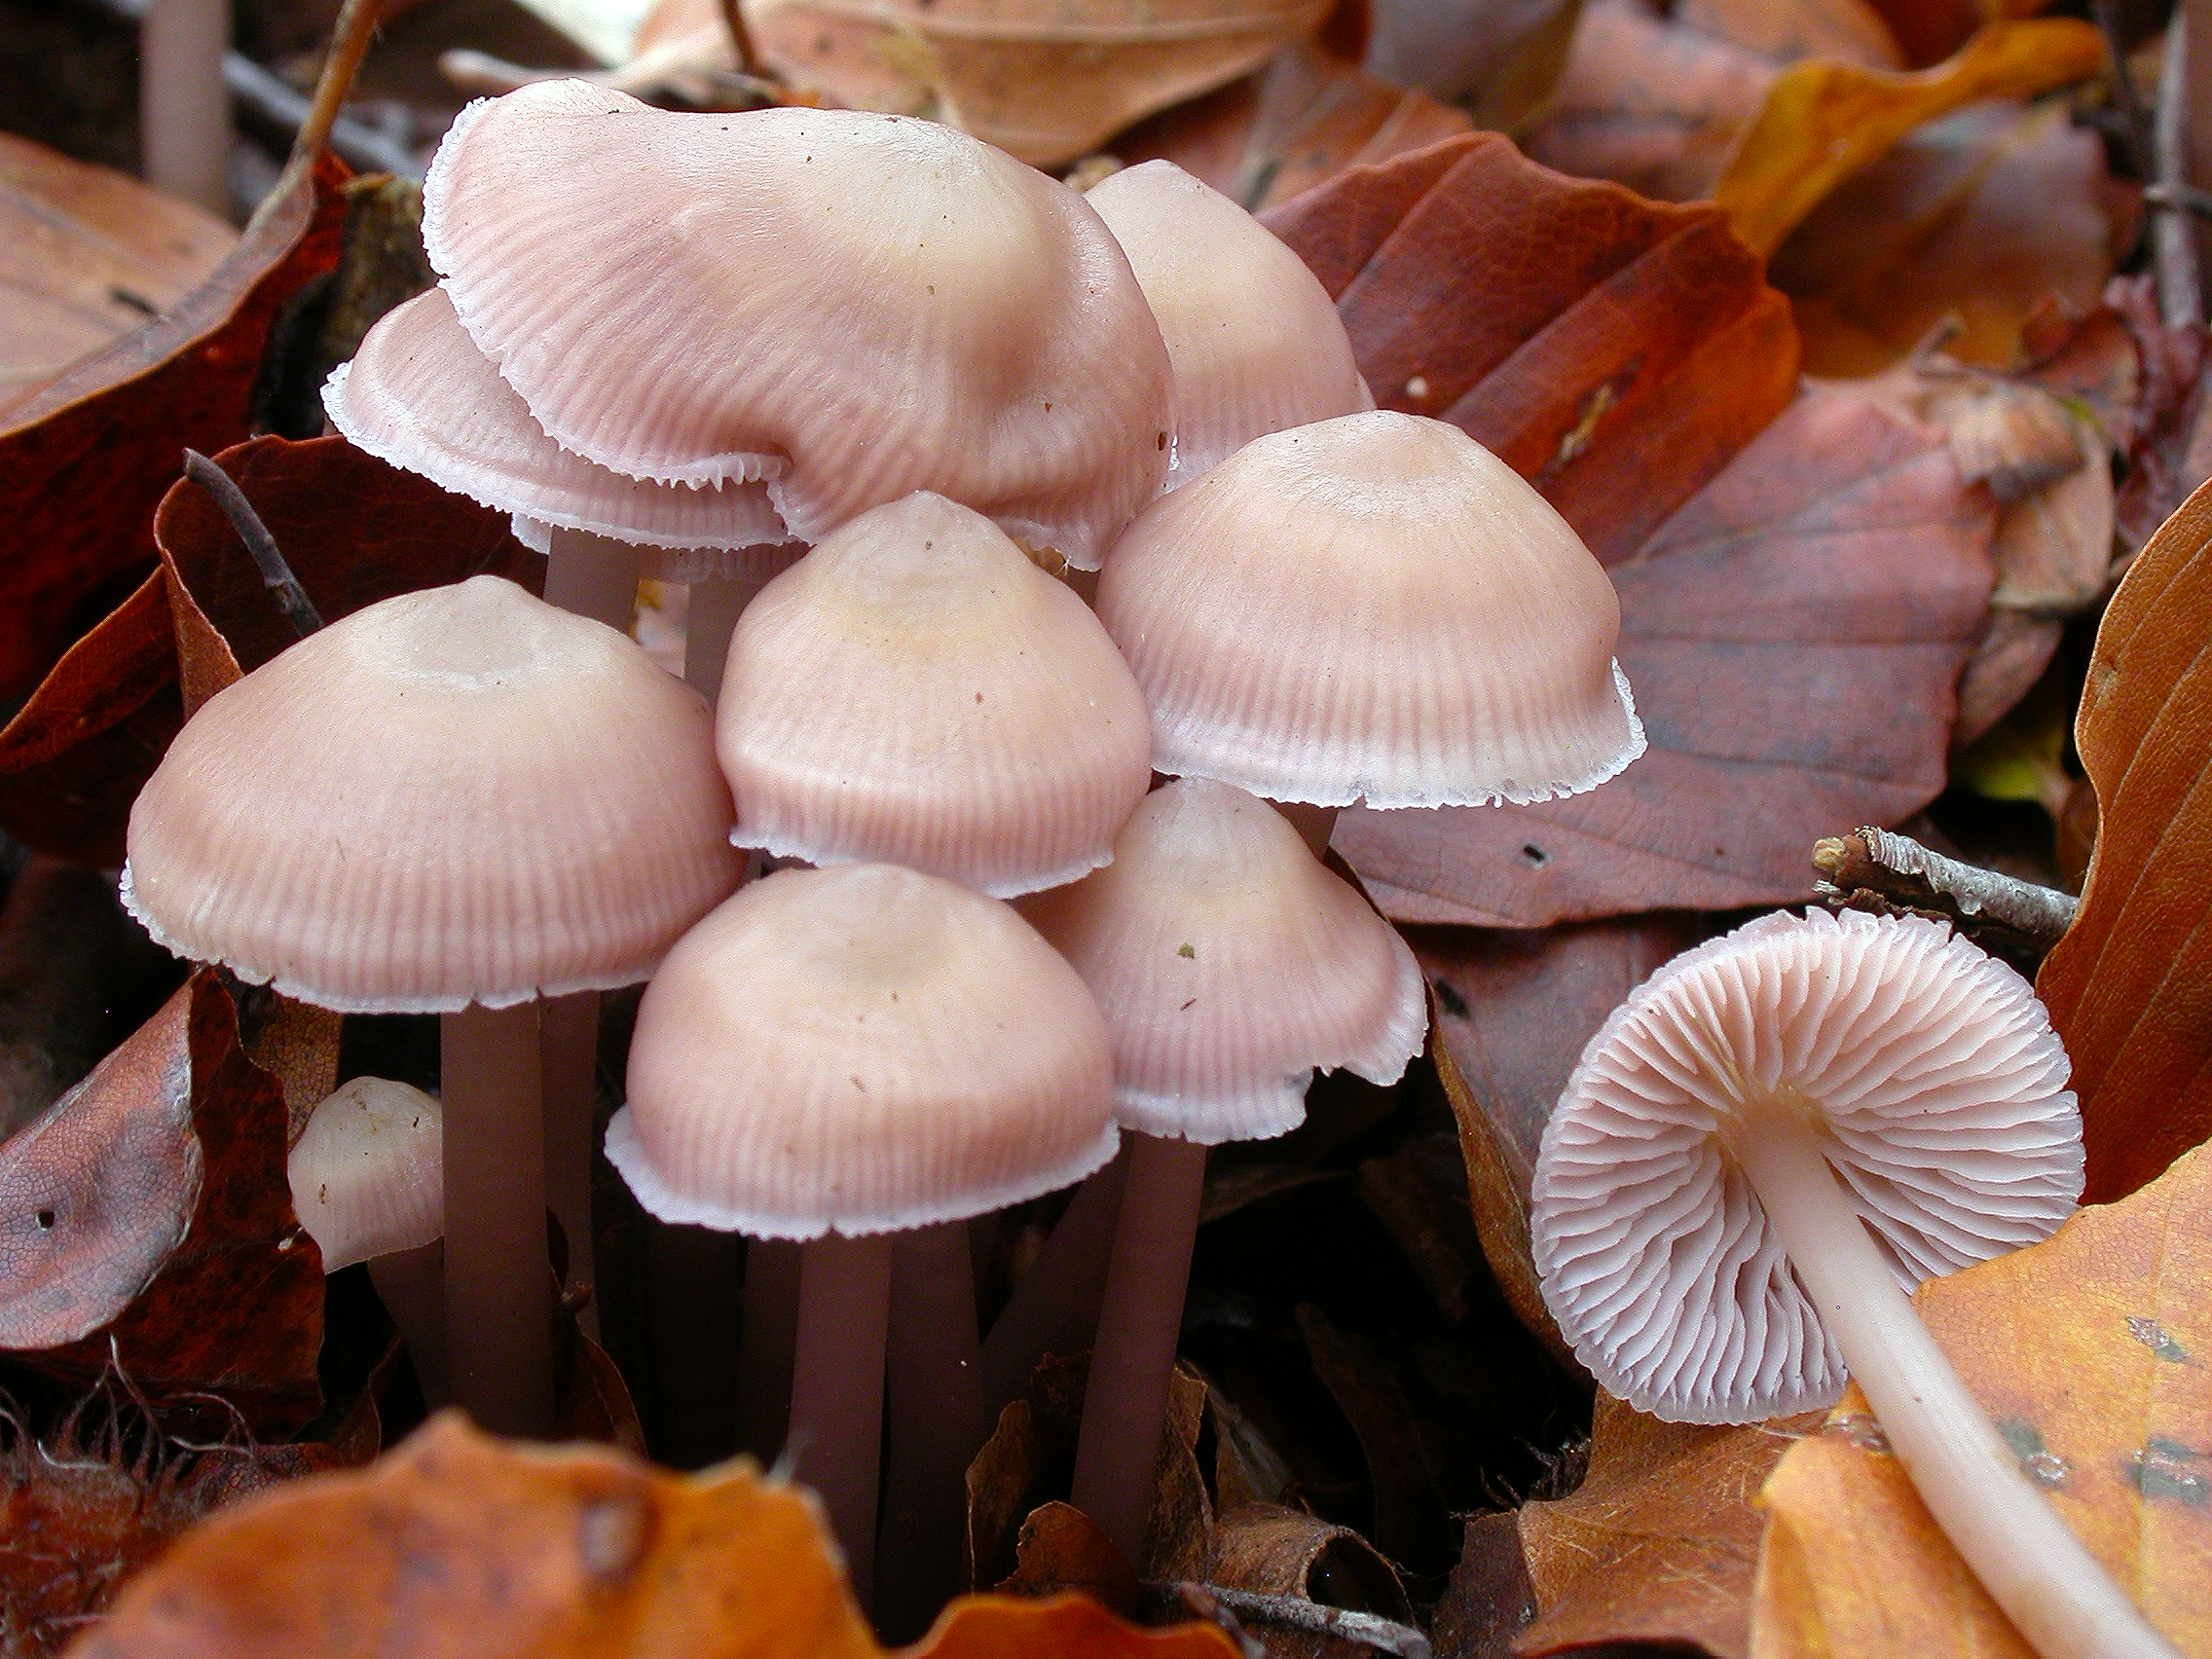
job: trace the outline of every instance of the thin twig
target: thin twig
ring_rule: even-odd
[[[2149,170],[2144,145],[2148,122],[2122,48],[2122,7],[2118,0],[2093,0],[2090,9],[2095,24],[2104,35],[2118,108],[2124,126],[2127,158],[2139,178]]]
[[[721,0],[720,9],[730,37],[739,75],[763,79],[743,13],[741,0]]]
[[[209,495],[252,556],[265,584],[295,632],[303,638],[322,627],[322,619],[255,509],[235,481],[208,458],[189,448],[184,451],[185,475]]]
[[[1418,1630],[1378,1615],[1322,1605],[1299,1597],[1268,1594],[1208,1584],[1195,1587],[1221,1608],[1248,1625],[1271,1626],[1355,1642],[1399,1659],[1432,1659],[1430,1640]]]
[[[294,137],[291,153],[276,186],[262,202],[248,225],[248,235],[268,214],[282,211],[298,181],[314,167],[315,160],[327,143],[340,109],[369,46],[380,17],[380,0],[345,0],[312,100]]]
[[[2202,304],[2194,215],[2189,209],[2186,138],[2188,25],[2178,6],[2165,37],[2153,132],[2157,194],[2146,196],[2157,210],[2152,223],[2153,261],[2163,322],[2170,328],[2193,328],[2202,322]]]
[[[1945,857],[1903,835],[1874,828],[1862,828],[1847,835],[1817,842],[1811,862],[1825,879],[1814,889],[1825,901],[1847,903],[1865,894],[1893,905],[1956,920],[1971,933],[1978,922],[1994,923],[2040,950],[2046,950],[2062,937],[2080,905],[2071,895]]]

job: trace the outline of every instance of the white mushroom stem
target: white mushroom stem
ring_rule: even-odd
[[[706,578],[688,585],[684,680],[703,695],[711,707],[717,703],[726,664],[731,635],[744,609],[776,571],[762,567],[756,573]]]
[[[597,1059],[600,997],[598,992],[578,992],[545,1001],[539,1027],[543,1100],[543,1142],[547,1201],[562,1230],[567,1248],[569,1285],[596,1286],[592,1191],[592,1166],[597,1100]],[[578,1320],[587,1336],[599,1340],[599,1309],[596,1295],[583,1305]]]
[[[224,56],[230,45],[231,14],[230,0],[152,0],[142,19],[140,38],[140,106],[143,171],[149,183],[222,217],[229,218],[232,204],[229,171],[233,135],[230,97],[224,76]]]
[[[765,1463],[772,1463],[784,1451],[790,1428],[790,1409],[804,1247],[789,1241],[755,1237],[747,1240],[741,1302],[737,1382],[738,1402],[738,1448]]]
[[[1072,1493],[1073,1502],[1095,1522],[1141,1575],[1161,1439],[1203,1188],[1207,1150],[1204,1145],[1131,1132],[1124,1136],[1128,1169],[1084,1403]]]
[[[2173,1655],[2175,1650],[2148,1622],[2036,1489],[1928,1331],[1830,1165],[1803,1111],[1778,1102],[1729,1136],[1729,1143],[1888,1440],[1939,1527],[2023,1638],[2046,1659]]]
[[[550,530],[547,574],[543,597],[546,602],[571,613],[593,618],[628,635],[634,623],[642,551],[637,545],[584,532],[556,527]]]
[[[1083,1182],[1027,1272],[1023,1273],[982,1343],[983,1395],[993,1412],[1026,1395],[1035,1367],[1048,1353],[1079,1351],[1094,1339],[1128,1167],[1126,1150]]]
[[[452,1397],[482,1426],[498,1434],[549,1438],[554,1428],[554,1289],[547,1256],[537,1004],[527,1002],[497,1011],[474,1006],[442,1016],[445,1344]]]
[[[819,1493],[843,1554],[853,1594],[865,1609],[873,1606],[873,1564],[893,1242],[888,1234],[850,1238],[830,1234],[804,1245],[795,1350],[793,1365],[790,1450],[795,1479]]]
[[[371,1258],[367,1265],[371,1281],[408,1349],[425,1407],[433,1412],[452,1402],[445,1356],[443,1240],[435,1239],[424,1245]]]

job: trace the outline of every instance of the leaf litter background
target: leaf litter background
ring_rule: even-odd
[[[1364,1653],[1476,1655],[1683,1646],[1715,1654],[2014,1651],[1903,1484],[1863,1407],[1734,1430],[1661,1425],[1591,1391],[1546,1323],[1527,1256],[1525,1198],[1541,1124],[1587,1034],[1659,962],[1758,909],[1811,898],[1811,842],[1872,822],[2049,884],[2086,885],[2082,915],[2038,980],[2077,1060],[2096,1204],[2049,1243],[1924,1290],[1928,1316],[2074,1523],[2190,1652],[2212,1652],[2194,1589],[2212,1577],[2212,1337],[2204,963],[2212,504],[2181,501],[2212,467],[2198,425],[2199,329],[2166,321],[2146,232],[2157,8],[2043,8],[2010,0],[1606,0],[1214,8],[1199,31],[1135,21],[1104,81],[1074,98],[1037,8],[1006,4],[963,53],[904,51],[911,29],[819,1],[763,47],[788,86],[871,93],[1045,146],[1077,173],[1165,155],[1262,212],[1336,297],[1379,403],[1456,422],[1536,482],[1610,568],[1650,754],[1605,789],[1537,808],[1345,815],[1335,847],[1414,940],[1433,989],[1432,1051],[1396,1089],[1325,1079],[1299,1131],[1214,1159],[1147,1561],[1124,1563],[1064,1500],[1084,1356],[1049,1360],[972,1469],[968,1550],[977,1590],[927,1641],[931,1654]],[[590,67],[581,45],[507,0],[388,4],[338,148],[287,181],[243,235],[101,169],[133,160],[129,20],[98,0],[0,1],[0,272],[24,298],[0,327],[0,812],[11,880],[0,927],[0,1652],[150,1654],[266,1652],[874,1653],[801,1499],[738,1468],[681,1477],[632,1456],[727,1452],[659,1413],[640,1215],[601,1171],[599,1345],[571,1323],[563,1420],[600,1448],[517,1453],[423,1411],[362,1270],[322,1278],[282,1189],[280,1158],[306,1108],[345,1075],[435,1081],[435,1031],[407,1017],[335,1020],[166,961],[120,916],[109,882],[130,798],[190,709],[287,639],[219,515],[176,480],[183,446],[222,453],[326,615],[481,569],[536,579],[502,522],[321,436],[312,388],[380,311],[425,283],[406,183],[465,93],[436,57],[458,47],[535,69]],[[667,0],[638,33],[633,87],[677,108],[743,104],[716,0]],[[240,0],[240,46],[300,88],[312,83],[335,5]],[[1003,1216],[982,1301],[1001,1303],[1053,1216],[1051,1200]],[[285,133],[248,123],[247,189],[270,189]],[[617,1089],[630,1002],[608,999],[602,1092]],[[672,629],[650,589],[640,637]]]

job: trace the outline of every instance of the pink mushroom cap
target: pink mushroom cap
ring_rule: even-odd
[[[1668,962],[1616,1010],[1587,1046],[1543,1134],[1530,1225],[1544,1298],[1563,1334],[1602,1385],[1641,1410],[1680,1422],[1746,1422],[1833,1404],[1847,1380],[1844,1362],[1724,1139],[1751,1102],[1788,1101],[1815,1121],[1826,1158],[1905,1286],[2046,1238],[2075,1208],[2083,1179],[2081,1125],[2065,1052],[2029,984],[2014,972],[1930,920],[1818,912],[1767,915]]]

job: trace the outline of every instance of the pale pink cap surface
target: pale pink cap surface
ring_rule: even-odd
[[[736,886],[742,863],[727,841],[731,802],[712,754],[710,716],[701,699],[612,628],[553,608],[503,578],[483,576],[373,604],[309,637],[210,699],[185,726],[132,806],[124,902],[166,948],[318,1006],[349,1012],[437,1012],[633,983],[648,977],[671,942]]]
[[[1309,851],[1298,831],[1267,802],[1229,785],[1190,778],[1169,784],[1146,797],[1116,838],[1114,863],[1077,884],[1026,900],[1020,909],[1078,970],[1099,1003],[1114,1040],[1117,1106],[1124,1127],[1205,1144],[1280,1135],[1303,1122],[1305,1093],[1316,1069],[1346,1068],[1380,1086],[1396,1082],[1425,1042],[1426,991],[1413,952],[1392,927]]]
[[[1144,511],[1115,547],[1098,584],[1096,611],[1127,660],[1152,708],[1156,769],[1227,781],[1275,800],[1388,808],[1538,801],[1597,787],[1643,752],[1644,736],[1614,656],[1619,604],[1606,574],[1557,512],[1503,463],[1453,425],[1390,411],[1347,416],[1265,436]]]
[[[764,588],[743,613],[732,636],[718,716],[717,750],[737,800],[736,843],[815,864],[884,861],[951,878],[1000,898],[1073,881],[1111,859],[1114,834],[1149,786],[1151,739],[1144,698],[1103,627],[1069,588],[1044,573],[992,522],[938,495],[919,493],[858,517]]]
[[[1012,908],[948,881],[885,865],[782,871],[751,885],[683,938],[645,992],[630,1052],[627,1106],[610,1122],[606,1151],[645,1207],[660,1219],[786,1239],[882,1233],[971,1216],[1075,1183],[1107,1161],[1117,1148],[1107,1030],[1082,979]]]
[[[1113,535],[1155,492],[1167,461],[1169,364],[1156,324],[1118,243],[1075,192],[976,140],[931,122],[849,111],[780,108],[736,115],[664,113],[608,89],[566,81],[539,83],[464,110],[440,147],[425,187],[424,241],[466,329],[560,444],[617,471],[678,484],[761,478],[789,529],[811,543],[862,510],[926,487],[970,503],[1028,541],[1093,569]]]
[[[758,483],[696,488],[624,476],[562,448],[535,423],[523,401],[461,329],[446,291],[434,287],[387,313],[371,328],[353,358],[333,371],[322,395],[330,422],[358,449],[533,525],[577,530],[626,542],[693,551],[719,571],[728,560],[793,541]],[[526,544],[542,553],[549,549],[545,532],[517,526]]]
[[[2026,979],[1932,921],[1821,912],[1768,915],[1665,964],[1593,1036],[1545,1130],[1533,1184],[1530,1234],[1546,1305],[1579,1358],[1604,1386],[1641,1411],[1681,1422],[1745,1422],[1833,1404],[1847,1380],[1844,1363],[1724,1140],[1750,1100],[1789,1101],[1816,1119],[1828,1161],[1906,1286],[2044,1239],[2075,1209],[2083,1182],[2081,1125],[2065,1052]]]
[[[401,1082],[361,1076],[345,1084],[315,1107],[289,1155],[288,1170],[295,1213],[318,1246],[326,1274],[355,1263],[424,1245],[442,1236],[444,1217],[442,1106],[436,1098]]]
[[[1201,474],[1257,436],[1375,407],[1335,304],[1305,262],[1242,207],[1166,160],[1157,160],[1114,173],[1084,195],[1121,242],[1159,322],[1173,369],[1175,439],[1165,487],[1172,489]]]

